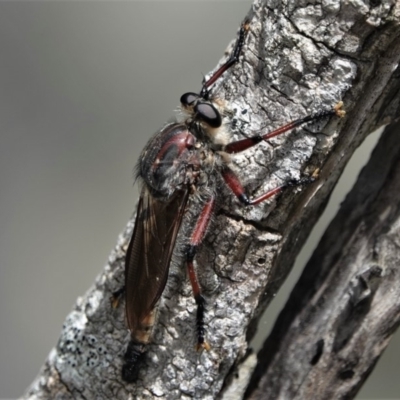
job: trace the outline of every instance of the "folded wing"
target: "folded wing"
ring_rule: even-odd
[[[135,225],[131,241],[127,251],[125,265],[126,313],[128,325],[131,332],[135,332],[141,322],[152,310],[163,292],[168,276],[169,267],[177,236],[186,207],[188,196],[188,190],[179,191],[166,202],[153,197],[145,185],[142,190],[138,206]]]

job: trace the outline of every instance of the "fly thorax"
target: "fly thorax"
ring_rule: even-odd
[[[168,125],[156,136],[149,142],[142,154],[139,165],[139,174],[151,189],[153,194],[157,197],[168,197],[177,190],[179,190],[187,182],[187,170],[194,161],[196,138],[191,134],[186,125],[177,123]]]

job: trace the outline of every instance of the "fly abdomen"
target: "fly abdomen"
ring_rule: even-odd
[[[142,343],[137,342],[133,340],[131,340],[126,351],[124,355],[124,364],[122,370],[122,378],[127,382],[131,383],[136,382],[141,365],[145,357],[146,345]]]
[[[141,364],[145,357],[146,348],[151,339],[151,334],[154,326],[157,307],[155,307],[143,318],[140,321],[136,326],[131,326],[131,339],[124,355],[124,364],[122,370],[122,376],[124,380],[131,383],[137,380]]]

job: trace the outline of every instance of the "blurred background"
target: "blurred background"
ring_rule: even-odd
[[[64,319],[74,305],[77,296],[84,294],[106,262],[109,253],[133,211],[138,194],[133,186],[132,171],[140,151],[150,136],[171,117],[182,93],[200,90],[202,76],[216,65],[250,7],[251,1],[133,2],[0,2],[0,332],[0,398],[14,398],[22,394],[38,373],[50,350],[56,343]],[[345,172],[328,208],[298,260],[295,270],[269,310],[259,330],[266,335],[304,264],[344,195],[348,191],[378,138],[377,133],[368,139]],[[400,355],[399,335],[392,342],[358,399],[399,398],[400,383],[397,379]]]

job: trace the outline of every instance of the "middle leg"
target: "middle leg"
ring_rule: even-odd
[[[240,181],[236,175],[232,170],[225,166],[221,173],[224,180],[227,185],[232,191],[241,203],[246,206],[256,205],[279,193],[286,188],[310,183],[316,180],[315,176],[307,177],[302,178],[297,180],[293,179],[280,186],[268,191],[265,193],[255,198],[250,199]]]

